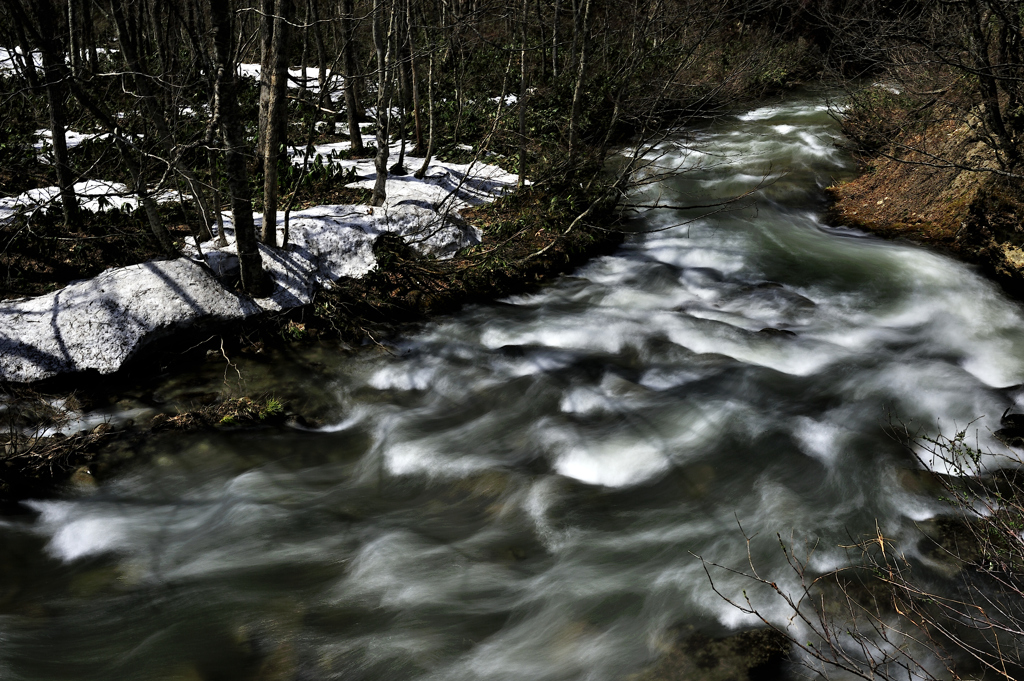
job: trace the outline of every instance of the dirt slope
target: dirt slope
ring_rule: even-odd
[[[889,238],[901,238],[936,247],[978,265],[1016,297],[1024,298],[1024,195],[1019,182],[985,170],[997,167],[993,153],[977,136],[969,125],[945,122],[906,136],[891,148],[869,159],[861,159],[864,171],[857,179],[827,189],[833,201],[830,218],[835,222],[868,230]],[[897,151],[911,147],[920,151]]]

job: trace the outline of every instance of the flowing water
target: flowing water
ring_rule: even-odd
[[[33,513],[0,520],[0,679],[624,679],[655,659],[674,626],[718,634],[755,623],[714,594],[697,556],[741,569],[747,561],[743,530],[754,535],[753,560],[764,574],[786,586],[794,583],[773,535],[821,539],[811,567],[821,571],[847,560],[839,546],[878,528],[911,551],[921,522],[943,510],[914,473],[916,461],[885,432],[889,412],[935,431],[973,424],[984,447],[1024,377],[1024,311],[970,268],[934,252],[824,225],[822,187],[853,172],[821,97],[805,94],[667,141],[652,156],[669,173],[635,199],[704,203],[751,189],[770,171],[776,179],[755,200],[698,218],[684,211],[654,210],[637,218],[638,229],[653,230],[535,294],[472,308],[428,325],[387,352],[346,354],[314,349],[273,365],[242,365],[249,387],[272,389],[322,414],[326,427],[163,435],[100,489],[29,504]],[[190,384],[223,382],[223,365],[159,386],[167,400]],[[751,586],[738,577],[716,572],[718,588],[732,596]],[[749,593],[771,618],[788,616],[780,604],[753,588]]]

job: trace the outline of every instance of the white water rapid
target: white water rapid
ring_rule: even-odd
[[[34,513],[0,519],[0,679],[375,679],[472,680],[623,679],[657,659],[667,632],[679,624],[716,634],[756,624],[714,594],[697,556],[743,569],[747,550],[737,520],[750,535],[757,569],[786,587],[795,584],[774,534],[820,541],[811,568],[825,570],[848,560],[840,546],[878,529],[913,555],[919,524],[942,511],[912,456],[886,434],[889,413],[932,432],[971,425],[982,447],[1001,448],[991,435],[1024,378],[1024,310],[971,268],[934,252],[823,224],[823,186],[852,173],[851,161],[835,146],[837,126],[816,94],[745,113],[659,147],[657,164],[672,171],[635,200],[702,203],[741,194],[769,175],[775,180],[750,200],[673,228],[696,213],[656,209],[637,218],[636,229],[654,230],[538,292],[440,318],[384,354],[313,351],[275,365],[241,365],[251,391],[271,390],[326,417],[327,427],[164,435],[97,491],[29,504]],[[736,597],[746,588],[766,615],[781,622],[791,613],[738,577],[716,573],[718,588]],[[186,381],[223,383],[223,364]],[[180,379],[156,389],[166,398],[184,390]]]

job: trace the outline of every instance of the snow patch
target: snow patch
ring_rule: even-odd
[[[52,131],[48,129],[40,129],[35,132],[37,139],[33,144],[33,148],[37,151],[38,158],[43,162],[48,163],[52,162],[52,156],[53,138]],[[82,133],[68,129],[65,133],[66,145],[69,150],[74,148],[89,140],[94,139],[102,140],[110,137],[109,133]]]
[[[21,72],[19,61],[23,60],[25,53],[20,47],[11,49],[0,47],[0,75],[8,76],[15,75]],[[42,58],[40,52],[36,51],[31,53],[32,62],[38,70],[42,68]]]
[[[121,183],[98,180],[88,180],[74,184],[74,191],[79,199],[79,205],[82,210],[97,212],[114,209],[125,210],[135,210],[138,206],[138,197]],[[58,187],[45,187],[26,191],[18,196],[0,198],[0,224],[9,220],[20,212],[29,212],[60,202],[60,191]],[[178,196],[172,192],[164,192],[153,197],[159,204],[176,200]]]
[[[325,205],[291,213],[288,250],[260,247],[265,270],[274,283],[272,295],[258,300],[227,290],[218,278],[237,268],[231,219],[224,215],[228,247],[217,248],[215,240],[183,249],[184,257],[107,270],[95,278],[71,283],[60,291],[29,299],[0,302],[0,381],[29,382],[65,373],[89,370],[112,374],[140,347],[179,328],[210,322],[229,321],[308,304],[318,286],[327,286],[343,277],[361,277],[374,269],[373,242],[382,234],[402,235],[418,251],[447,258],[461,248],[479,242],[479,234],[460,219],[458,209],[488,201],[514,187],[517,178],[495,167],[482,164],[433,163],[422,181],[409,176],[387,178],[388,201],[381,208],[362,205]],[[136,200],[118,183],[91,181],[75,185],[87,211],[116,206],[135,207]],[[52,186],[0,201],[0,220],[19,209],[31,208],[57,199],[60,193]],[[351,186],[372,186],[376,177],[372,174]],[[283,214],[279,214],[277,227],[281,243],[284,229]],[[357,172],[360,176],[368,169],[359,161]]]

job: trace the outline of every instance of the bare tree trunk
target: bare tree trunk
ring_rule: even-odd
[[[407,10],[408,0],[395,0],[392,11],[395,24],[396,68],[399,107],[400,111],[398,137],[400,145],[399,158],[389,171],[392,175],[403,175],[407,174],[404,164],[406,141],[406,126],[411,99],[411,91],[412,81],[410,60],[411,60],[407,18]]]
[[[320,24],[320,17],[318,4],[318,0],[309,0],[310,3],[314,44],[317,51],[318,79],[318,87],[323,96],[329,109],[335,109],[333,99],[327,91],[327,59],[322,30]],[[331,125],[333,126],[334,122],[332,118]]]
[[[409,24],[407,18],[408,0],[395,0],[393,11],[395,15],[395,30],[397,50],[396,57],[398,69],[400,101],[403,110],[409,110],[411,103],[412,90],[411,57],[411,47],[409,31]]]
[[[306,0],[305,17],[302,29],[302,48],[300,60],[300,71],[301,71],[299,83],[300,88],[299,97],[299,101],[305,103],[309,97],[307,77],[308,73],[307,68],[307,61],[309,50],[309,29],[311,21],[313,0]],[[318,111],[313,115],[320,115]]]
[[[271,90],[272,90],[270,82],[275,63],[272,59],[272,54],[274,0],[260,0],[258,20],[259,24],[260,64],[260,82],[257,135],[257,149],[262,150],[265,146],[267,131],[267,115]]]
[[[570,172],[574,172],[579,152],[579,128],[582,111],[582,102],[588,56],[589,39],[587,35],[590,14],[591,0],[584,0],[580,32],[580,49],[577,78],[573,97],[569,131],[569,141],[568,160]]]
[[[208,152],[208,158],[213,198],[213,204],[218,232],[217,235],[217,246],[220,248],[226,247],[228,243],[225,231],[222,210],[222,201],[216,177],[214,157],[214,153],[211,148]]]
[[[521,0],[520,17],[520,34],[521,48],[520,52],[521,62],[521,77],[518,107],[519,147],[518,188],[524,188],[526,180],[527,140],[526,135],[527,59],[527,0]]]
[[[398,138],[400,144],[399,157],[395,164],[390,168],[389,173],[398,176],[403,176],[407,174],[407,170],[404,166],[406,145],[406,127],[407,115],[405,85],[402,78],[398,78],[398,83],[400,110]]]
[[[24,11],[19,4],[12,4],[11,9],[17,12],[18,19],[13,22],[19,50],[13,50],[11,54],[13,63],[17,65],[19,72],[24,76],[30,87],[37,90],[41,86],[34,60],[32,56],[33,52],[32,45],[28,39],[26,32],[27,19],[24,15]]]
[[[572,40],[570,49],[568,69],[572,66],[576,57],[580,32],[580,24],[581,12],[578,0],[572,0],[571,8],[573,19],[573,25]]]
[[[173,50],[170,44],[169,34],[174,28],[166,23],[171,17],[159,17],[161,9],[160,4],[157,0],[151,0],[147,4],[146,9],[152,33],[150,43],[156,50],[158,69],[158,73],[165,76],[176,75],[172,56]],[[168,103],[168,97],[163,97],[163,104]],[[162,92],[158,87],[157,92]]]
[[[231,196],[231,204],[243,289],[252,296],[260,296],[268,293],[269,283],[264,272],[255,232],[252,203],[247,174],[244,147],[244,133],[238,107],[235,83],[235,67],[232,57],[231,11],[228,0],[208,0],[213,34],[214,57],[216,72],[214,91],[214,117],[219,120],[225,151],[225,171]]]
[[[416,63],[416,53],[413,41],[412,0],[406,0],[406,14],[407,32],[410,50],[410,63],[413,109],[415,129],[415,146],[412,154],[421,157],[424,153],[421,119],[421,101],[419,87],[419,81]]]
[[[356,83],[357,65],[355,56],[354,33],[352,25],[352,19],[354,12],[354,0],[344,0],[341,24],[342,32],[345,76],[344,85],[345,103],[352,154],[358,157],[365,153],[358,121],[359,106],[357,100]]]
[[[983,17],[980,8],[974,7],[973,11],[971,33],[974,61],[978,64],[977,75],[979,92],[984,104],[982,111],[989,128],[996,138],[1000,157],[1005,156],[1010,167],[1017,167],[1019,160],[1019,154],[1006,128],[1000,106],[998,87],[989,53],[990,36],[985,33],[983,28],[987,23],[988,17]]]
[[[88,61],[88,71],[92,74],[96,74],[98,70],[98,55],[94,32],[92,8],[92,3],[87,1],[83,3],[81,16],[82,20],[82,38],[84,43]]]
[[[79,9],[79,4],[80,0],[68,0],[67,7],[68,39],[68,47],[72,73],[75,77],[81,75],[82,69],[82,51],[81,28],[81,19]]]
[[[555,0],[554,5],[553,35],[552,40],[552,69],[553,77],[557,79],[560,73],[559,66],[560,28],[561,0]]]
[[[378,87],[376,113],[376,139],[377,151],[375,159],[376,179],[372,199],[372,206],[382,206],[386,199],[387,162],[389,155],[389,130],[390,118],[388,109],[391,102],[391,75],[389,69],[394,15],[393,6],[389,18],[389,26],[386,36],[382,24],[382,16],[385,10],[385,0],[374,0],[373,9],[373,38],[377,56],[378,74]]]
[[[541,51],[539,62],[541,66],[541,75],[540,73],[541,82],[545,82],[547,79],[547,43],[545,35],[543,17],[542,13],[541,0],[536,0],[536,11],[539,33],[539,43]]]
[[[59,55],[54,55],[50,45],[42,47],[42,59],[54,157],[54,162],[66,226],[77,226],[80,221],[80,210],[74,187],[74,176],[70,168],[67,144],[66,140],[64,70]]]
[[[287,106],[286,99],[288,27],[286,13],[290,0],[276,0],[274,4],[273,33],[270,48],[269,60],[274,66],[269,83],[270,92],[267,107],[266,136],[262,150],[264,175],[264,208],[261,240],[266,245],[275,247],[277,243],[276,234],[278,196],[279,192],[279,167],[282,162],[281,146],[286,144],[287,140],[281,134],[286,131],[287,119]],[[287,160],[287,151],[284,156]]]
[[[42,88],[46,94],[55,161],[55,168],[66,226],[78,226],[80,219],[80,209],[74,190],[74,178],[68,162],[68,153],[66,141],[65,100],[67,89],[74,81],[69,78],[62,59],[60,40],[56,24],[57,10],[49,0],[37,0],[26,7],[20,2],[5,3],[14,16],[15,29],[23,50],[21,68],[31,87],[39,87],[31,43],[25,31],[30,32],[41,52],[43,73]]]
[[[433,46],[430,47],[428,70],[428,102],[429,134],[427,148],[422,165],[415,175],[416,179],[423,179],[431,161],[434,150],[435,140],[435,98],[434,94],[435,64],[435,57]]]

